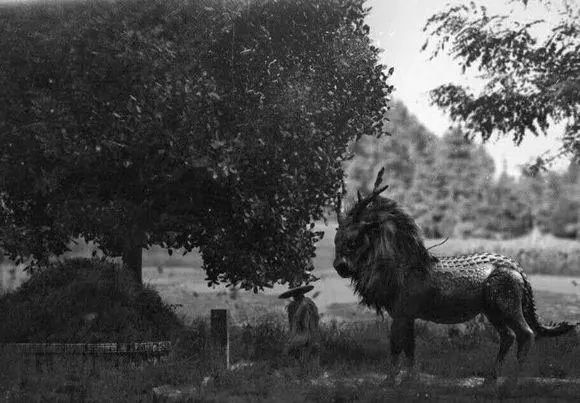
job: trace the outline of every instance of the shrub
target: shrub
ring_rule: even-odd
[[[0,342],[126,342],[168,339],[174,330],[181,327],[180,322],[170,306],[164,303],[156,291],[136,282],[127,271],[115,264],[104,259],[92,259],[77,258],[55,263],[35,273],[19,289],[0,298],[0,321],[3,325],[0,330]]]
[[[233,335],[236,347],[240,350],[241,358],[253,360],[269,360],[278,361],[283,355],[284,346],[287,338],[287,330],[284,322],[284,318],[279,315],[273,313],[262,316],[258,319],[257,323],[253,324],[247,323],[240,328],[238,333]]]
[[[211,333],[210,328],[207,322],[204,318],[196,318],[189,326],[185,327],[176,335],[173,350],[175,356],[187,359],[195,358],[201,361],[207,358],[205,354],[210,342]]]
[[[357,363],[381,363],[388,355],[389,330],[390,320],[383,321],[354,322],[350,323],[340,323],[333,321],[327,324],[322,324],[321,329],[322,350],[321,361],[324,365],[342,363],[351,365]]]

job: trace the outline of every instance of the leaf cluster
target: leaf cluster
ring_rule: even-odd
[[[520,22],[511,15],[490,15],[486,7],[470,3],[448,8],[431,16],[423,28],[429,37],[422,50],[430,49],[432,59],[444,51],[457,61],[464,72],[469,69],[477,70],[485,81],[484,89],[479,94],[457,84],[445,84],[431,91],[432,102],[447,111],[454,120],[464,123],[471,135],[478,134],[486,141],[495,133],[512,134],[515,143],[519,145],[528,131],[537,136],[545,132],[551,124],[563,122],[567,125],[563,143],[557,155],[539,160],[540,165],[563,153],[580,161],[579,147],[580,137],[578,126],[580,111],[580,8],[566,2],[553,25],[544,20]],[[545,9],[547,13],[557,14],[555,10]],[[543,30],[548,31],[546,35],[537,34]]]

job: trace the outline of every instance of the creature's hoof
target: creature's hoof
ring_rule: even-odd
[[[398,373],[394,375],[394,377],[393,381],[395,386],[401,386],[403,383],[405,379],[405,371],[399,371]]]
[[[387,387],[394,387],[399,385],[402,378],[401,379],[400,371],[388,371],[386,377],[384,377],[382,384]]]
[[[419,375],[416,371],[412,370],[402,370],[393,375],[393,384],[396,386],[403,386],[411,384],[419,380]]]

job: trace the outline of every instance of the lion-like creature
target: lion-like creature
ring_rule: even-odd
[[[387,312],[392,319],[390,346],[392,358],[393,370],[397,370],[400,353],[404,352],[412,370],[415,349],[414,320],[419,319],[446,324],[462,323],[481,313],[485,315],[500,335],[500,347],[493,369],[490,374],[492,378],[497,378],[506,354],[516,339],[518,347],[518,363],[523,363],[535,337],[557,336],[573,330],[576,326],[565,321],[548,327],[541,324],[536,313],[531,286],[519,263],[509,258],[498,254],[480,253],[466,256],[436,257],[425,247],[414,220],[400,208],[395,201],[379,196],[388,186],[380,187],[384,170],[380,170],[373,192],[364,199],[359,193],[358,202],[343,216],[338,208],[339,224],[335,239],[335,253],[334,268],[342,278],[350,278],[356,292],[361,298],[361,302],[381,313]]]

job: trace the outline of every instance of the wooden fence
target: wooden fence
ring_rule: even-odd
[[[118,365],[121,359],[133,361],[148,361],[152,359],[156,360],[171,353],[172,347],[171,341],[156,341],[152,342],[110,343],[12,343],[0,344],[0,350],[29,357],[34,357],[37,369],[41,371],[43,363],[52,364],[55,357],[75,356],[91,360],[94,368],[97,358],[114,359]],[[229,312],[224,309],[211,310],[211,339],[212,359],[215,366],[226,369],[230,368],[230,351]]]

